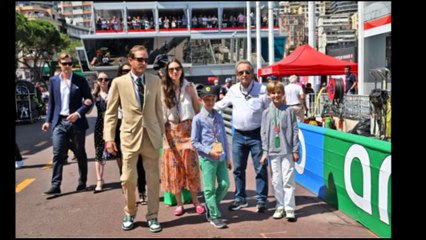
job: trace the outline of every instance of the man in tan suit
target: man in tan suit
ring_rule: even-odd
[[[159,176],[159,149],[162,143],[162,136],[164,132],[164,124],[161,97],[161,92],[160,79],[156,76],[145,73],[148,62],[148,53],[146,48],[141,45],[136,45],[129,51],[128,60],[131,66],[130,72],[113,80],[110,88],[108,97],[104,123],[104,139],[106,143],[106,148],[109,153],[114,154],[117,152],[117,147],[114,141],[118,116],[118,107],[121,106],[123,115],[120,133],[123,164],[122,168],[121,183],[126,200],[126,205],[124,209],[125,214],[122,226],[122,230],[129,230],[133,228],[133,223],[137,213],[136,200],[137,172],[137,161],[140,154],[143,159],[143,166],[145,170],[148,193],[147,210],[146,218],[151,232],[158,232],[162,230],[157,218],[159,207],[159,191],[160,187]]]

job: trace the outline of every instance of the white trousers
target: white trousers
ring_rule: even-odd
[[[274,189],[274,195],[276,199],[276,208],[280,207],[284,207],[284,211],[291,210],[295,210],[295,182],[294,169],[295,163],[293,160],[292,154],[288,154],[286,155],[270,159],[272,175],[272,185]]]

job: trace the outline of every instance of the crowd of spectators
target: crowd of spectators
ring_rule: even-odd
[[[124,22],[122,17],[118,18],[116,16],[110,17],[97,16],[96,25],[96,30],[109,30],[116,31],[125,29],[123,24],[127,24],[127,30],[146,30],[155,29],[156,24],[153,17],[144,15],[142,17],[138,15],[139,16],[128,16],[126,23]],[[217,16],[213,14],[195,14],[190,20],[191,27],[196,28],[219,28],[219,20]],[[185,15],[180,16],[174,15],[167,16],[160,16],[158,19],[158,24],[160,29],[165,29],[186,28],[188,25],[188,20]],[[222,23],[222,28],[233,27],[242,27],[246,26],[247,16],[240,12],[239,14],[223,14]],[[261,26],[267,26],[268,22],[268,17],[265,15],[261,17]],[[248,15],[250,16],[252,25],[255,26],[255,16],[253,12]],[[274,17],[274,22],[276,26],[277,20],[275,14]]]

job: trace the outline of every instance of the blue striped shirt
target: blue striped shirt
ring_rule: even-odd
[[[203,107],[199,113],[195,115],[192,122],[191,141],[192,145],[199,155],[209,160],[216,161],[210,158],[209,153],[213,149],[213,144],[216,140],[222,144],[224,151],[219,159],[219,161],[230,159],[229,147],[224,124],[222,116],[215,110],[211,113],[210,113]]]

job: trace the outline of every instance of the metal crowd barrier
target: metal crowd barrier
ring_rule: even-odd
[[[232,135],[232,125],[231,120],[232,122],[232,108],[230,107],[228,107],[222,110],[222,116],[224,121],[225,129],[227,134]]]
[[[311,93],[306,95],[306,101],[308,108],[308,117],[312,116],[319,117],[324,113],[332,112],[334,116],[339,117],[340,112],[343,111],[342,116],[349,119],[358,120],[371,117],[370,112],[370,108],[369,95],[345,95],[342,103],[339,108],[335,103],[334,107],[332,104],[332,100],[329,99],[327,93],[322,93],[319,99],[318,108],[314,114],[315,106],[318,95],[317,93]],[[232,109],[233,108],[229,107],[221,111],[224,120],[225,128],[227,134],[232,135]]]
[[[338,117],[341,111],[343,111],[343,117],[348,119],[359,120],[365,118],[370,118],[370,110],[369,95],[345,95],[344,98],[343,104],[341,104],[340,109],[336,106],[332,106],[332,101],[328,97],[327,93],[323,93],[319,98],[318,109],[314,114],[315,106],[318,94],[314,93],[306,94],[306,101],[308,108],[308,117],[313,116],[317,117],[321,117],[321,114],[331,111],[333,115]],[[229,107],[222,110],[222,116],[224,121],[226,133],[232,136],[232,109],[233,108]]]
[[[314,93],[306,94],[306,101],[308,108],[308,116],[320,117],[323,113],[331,111],[335,116],[339,116],[340,112],[343,111],[343,117],[349,119],[358,120],[370,117],[370,104],[368,95],[345,95],[343,100],[343,104],[340,104],[339,108],[336,104],[333,106],[332,101],[328,97],[327,93],[322,93],[319,99],[318,108],[315,113],[315,106],[318,94]]]

